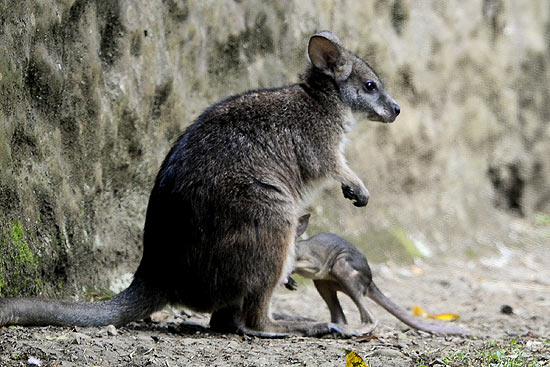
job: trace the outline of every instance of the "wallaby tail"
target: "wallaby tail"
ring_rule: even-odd
[[[442,326],[435,324],[422,323],[388,298],[377,288],[375,284],[371,282],[367,296],[373,300],[401,321],[411,327],[420,330],[432,333],[452,335],[463,335],[464,331],[458,328]]]
[[[109,300],[94,302],[72,302],[33,298],[0,298],[0,325],[31,325],[35,326],[46,325],[69,326],[99,326],[112,324],[116,326],[120,326],[132,321],[146,317],[155,311],[163,307],[167,302],[141,279],[135,278],[129,287]]]

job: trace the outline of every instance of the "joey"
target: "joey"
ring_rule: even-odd
[[[351,298],[359,310],[362,325],[353,332],[347,332],[353,334],[365,334],[371,332],[378,324],[365,301],[365,297],[368,297],[407,325],[430,333],[456,335],[465,333],[457,328],[425,323],[410,315],[381,292],[372,280],[372,274],[366,258],[357,248],[343,238],[335,234],[323,232],[313,236],[307,240],[297,241],[296,246],[296,260],[293,272],[313,280],[315,287],[329,308],[332,322],[338,324],[347,324],[347,320],[337,297],[337,292],[343,292]],[[309,215],[300,216],[297,232],[297,236],[303,235],[308,223]],[[290,289],[296,289],[296,282],[290,276],[284,285]]]

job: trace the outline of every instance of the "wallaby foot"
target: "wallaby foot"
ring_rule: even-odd
[[[283,338],[295,335],[318,337],[333,333],[342,334],[338,325],[326,323],[317,323],[310,319],[304,317],[280,314],[276,314],[274,318],[281,317],[278,321],[270,319],[262,323],[262,329],[254,329],[244,326],[241,320],[239,307],[228,307],[216,311],[212,313],[210,321],[210,329],[216,332],[225,333],[230,333],[265,338]]]
[[[290,276],[289,275],[283,284],[287,289],[291,290],[295,290],[298,288],[298,284],[297,281]]]
[[[296,315],[285,314],[277,313],[273,313],[272,316],[274,320],[296,321],[309,321],[311,322],[316,321],[310,318],[300,316]]]
[[[227,333],[251,336],[263,338],[284,338],[289,336],[289,334],[268,332],[251,330],[244,328],[238,319],[238,314],[239,310],[236,308],[231,307],[215,311],[211,316],[210,323],[210,330],[221,333]]]

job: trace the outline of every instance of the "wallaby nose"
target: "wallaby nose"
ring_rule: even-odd
[[[393,108],[396,116],[398,116],[400,113],[400,109],[399,104],[398,106],[395,102],[393,105]]]

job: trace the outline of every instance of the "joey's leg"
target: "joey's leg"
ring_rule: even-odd
[[[366,206],[370,198],[370,194],[362,181],[347,165],[343,156],[339,156],[335,175],[335,179],[340,181],[344,197],[353,201],[354,205],[359,207]]]
[[[368,285],[358,283],[361,279],[357,270],[352,267],[349,262],[343,259],[337,261],[333,266],[332,271],[338,283],[340,284],[342,292],[346,293],[353,301],[357,307],[360,313],[361,321],[364,324],[368,324],[375,323],[375,319],[374,316],[369,309],[365,298],[361,291]]]
[[[320,295],[326,303],[329,309],[331,317],[331,322],[343,324],[347,324],[347,320],[337,297],[337,293],[334,281],[320,280],[314,280],[314,284]]]

